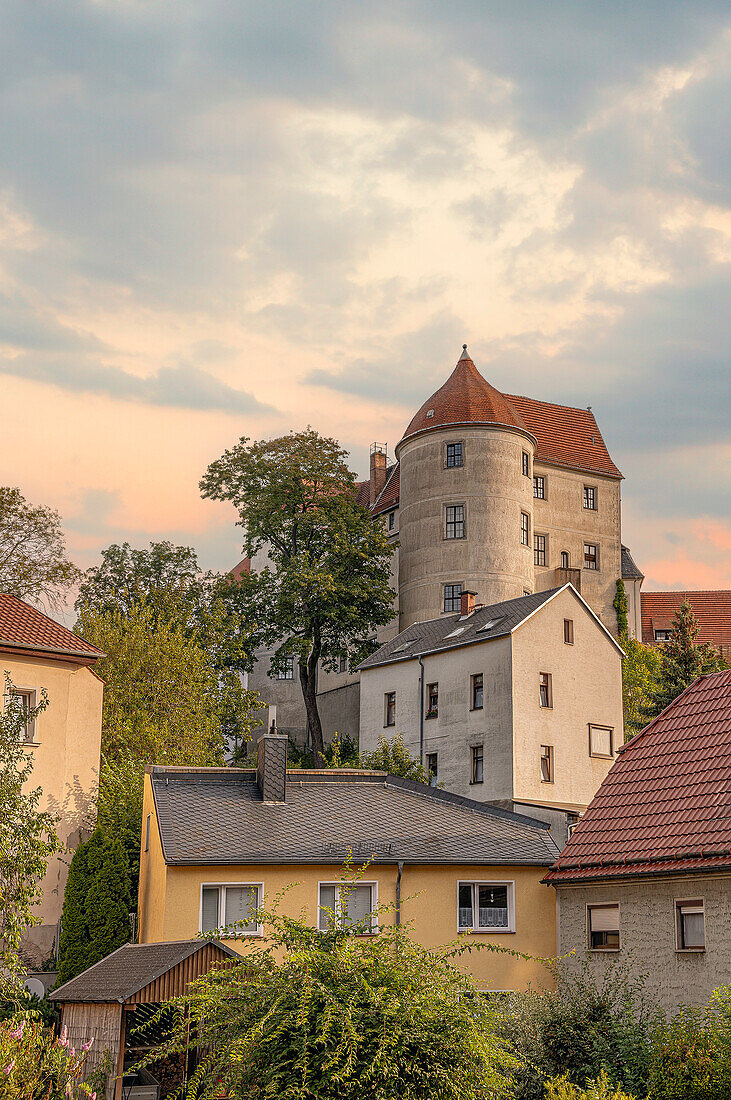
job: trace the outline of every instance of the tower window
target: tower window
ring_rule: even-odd
[[[545,499],[545,479],[541,476],[533,476],[533,497],[539,499]]]
[[[471,747],[471,784],[483,783],[484,774],[483,765],[484,761],[482,745],[476,745]]]
[[[540,566],[546,566],[546,536],[537,534],[534,537],[534,564]]]
[[[597,571],[599,558],[598,551],[598,546],[595,544],[584,544],[584,568],[587,570]]]
[[[528,514],[524,512],[521,512],[521,544],[527,546],[529,545],[530,522],[530,518]]]
[[[570,569],[570,554],[566,551],[562,551],[560,557],[560,565],[561,569]]]
[[[459,467],[463,467],[463,446],[462,442],[446,443],[446,453],[445,464],[447,468]]]
[[[592,486],[584,486],[583,491],[583,505],[584,509],[592,510],[596,510],[597,506],[596,499],[596,488]]]
[[[528,452],[522,451],[522,472],[525,477],[530,477],[530,457]]]
[[[463,539],[465,536],[465,506],[461,504],[460,505],[446,506],[445,512],[446,516],[445,533],[445,539]]]
[[[461,611],[461,603],[462,583],[444,584],[444,612],[454,612]]]

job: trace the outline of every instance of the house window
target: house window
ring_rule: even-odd
[[[374,911],[377,905],[377,883],[358,883],[353,884],[319,883],[318,912],[318,926],[321,931],[327,931],[337,927],[354,929],[363,934],[371,934],[377,932],[377,915]]]
[[[654,638],[656,642],[666,642],[670,640],[671,634],[671,630],[654,630]]]
[[[471,746],[471,778],[470,782],[473,784],[482,783],[484,775],[483,766],[483,745]]]
[[[534,565],[545,566],[546,564],[546,536],[537,534],[534,537]]]
[[[703,899],[675,901],[676,925],[676,943],[678,951],[705,951],[705,927]]]
[[[395,726],[396,704],[396,692],[386,692],[384,698],[384,727]]]
[[[613,756],[613,728],[593,725],[589,724],[589,746],[590,756],[594,757],[611,759]]]
[[[258,908],[261,904],[262,884],[210,885],[202,885],[200,932],[205,933],[227,928],[229,935],[239,936],[248,935],[262,935],[262,929],[258,921]]]
[[[463,467],[463,446],[462,442],[446,444],[445,464],[447,468],[459,467]]]
[[[549,745],[541,745],[540,767],[541,777],[541,781],[547,783],[553,783],[554,779],[554,770],[553,766],[554,754],[553,746]]]
[[[394,531],[396,524],[396,515],[395,511],[388,512],[388,531]]]
[[[562,551],[560,557],[560,569],[570,569],[570,554],[566,551]]]
[[[529,515],[525,512],[521,512],[521,544],[527,546],[529,545],[530,519]]]
[[[151,816],[152,815],[148,814],[146,820],[145,843],[144,851],[146,852],[149,851],[150,843],[151,821]]]
[[[475,710],[483,708],[483,699],[484,695],[483,688],[483,674],[476,674],[471,677],[471,709]]]
[[[466,882],[460,881],[458,885],[458,930],[477,932],[513,932],[515,927],[514,906],[514,882]]]
[[[438,716],[438,683],[427,684],[427,707],[426,718],[434,718]]]
[[[20,716],[21,720],[20,739],[25,743],[35,743],[36,721],[32,714],[36,707],[36,691],[30,690],[14,689],[11,694],[11,705],[16,715]]]
[[[620,946],[619,919],[619,904],[614,904],[587,906],[587,918],[589,942],[589,948],[597,950],[618,950]]]
[[[275,677],[279,680],[294,680],[294,657],[287,657],[284,662],[281,668],[277,672]]]
[[[527,452],[523,451],[522,454],[522,472],[525,477],[530,477],[530,457]]]
[[[540,706],[544,708],[552,708],[552,675],[548,673],[542,672],[539,675],[539,698]]]
[[[438,752],[427,753],[426,758],[427,772],[430,778],[431,785],[435,785],[438,775]]]
[[[543,476],[533,476],[533,497],[539,499],[545,499],[545,480]]]
[[[462,583],[456,583],[454,584],[444,584],[444,612],[452,612],[461,611],[461,605]]]
[[[565,644],[572,645],[574,644],[574,625],[572,619],[564,619],[563,634]]]
[[[583,491],[583,505],[584,509],[592,510],[596,510],[596,488],[591,486],[584,486]]]
[[[445,512],[446,516],[445,539],[461,539],[465,537],[465,505],[446,506]]]
[[[340,654],[338,662],[338,669],[341,674],[346,672],[348,667],[348,661],[347,654]]]
[[[598,548],[596,544],[584,544],[584,569],[595,571],[598,570]]]

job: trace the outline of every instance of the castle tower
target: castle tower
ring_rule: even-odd
[[[395,451],[400,464],[399,563],[400,630],[419,620],[431,619],[445,610],[460,610],[457,587],[474,592],[478,603],[490,604],[534,591],[533,545],[533,460],[537,443],[508,399],[487,383],[473,363],[465,347],[449,380],[417,411]]]

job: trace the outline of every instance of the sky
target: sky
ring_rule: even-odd
[[[591,405],[615,462],[623,472],[623,537],[646,576],[645,589],[731,587],[731,440],[729,348],[731,17],[727,3],[710,0],[441,0],[303,2],[224,0],[1,0],[0,88],[0,484],[18,485],[28,499],[60,510],[73,560],[87,568],[111,542],[168,539],[196,547],[206,568],[227,569],[241,557],[233,508],[199,498],[198,482],[207,465],[240,437],[265,438],[307,426],[339,438],[364,476],[372,440],[395,445],[413,413],[450,373],[465,341],[478,368],[497,389],[579,407]]]

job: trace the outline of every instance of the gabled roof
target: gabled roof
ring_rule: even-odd
[[[626,546],[621,545],[621,575],[623,579],[644,579],[644,575],[634,561],[630,551]]]
[[[343,863],[350,848],[355,859],[373,859],[377,863],[455,863],[549,865],[559,852],[545,823],[382,772],[334,769],[319,772],[288,770],[285,803],[263,803],[253,770],[234,769],[155,767],[149,769],[165,863],[176,865],[214,865]]]
[[[483,606],[464,618],[458,613],[415,623],[384,644],[357,667],[364,670],[413,659],[417,657],[493,640],[508,635],[562,591],[570,590],[621,654],[622,650],[615,639],[572,585],[568,583],[555,588],[491,605]]]
[[[536,461],[577,470],[595,473],[614,478],[622,478],[622,474],[611,459],[591,409],[584,409],[554,404],[516,395],[506,395],[527,428],[537,439]]]
[[[197,939],[146,944],[125,944],[74,978],[65,983],[49,994],[52,1000],[67,1003],[72,1002],[123,1003],[182,962],[203,949],[212,946],[225,956],[237,959],[242,957],[217,939]]]
[[[94,662],[105,655],[101,650],[50,618],[40,611],[14,596],[0,593],[0,650],[7,652],[50,655],[58,659],[72,661],[79,660],[83,663]]]
[[[731,646],[731,590],[695,591],[641,592],[642,634],[643,643],[654,644],[654,630],[671,630],[675,614],[685,601],[689,604],[699,625],[699,632],[696,640],[700,644],[707,642],[715,646]]]
[[[619,755],[545,881],[551,883],[712,870],[731,867],[731,669],[699,678],[654,720],[620,750]]]

